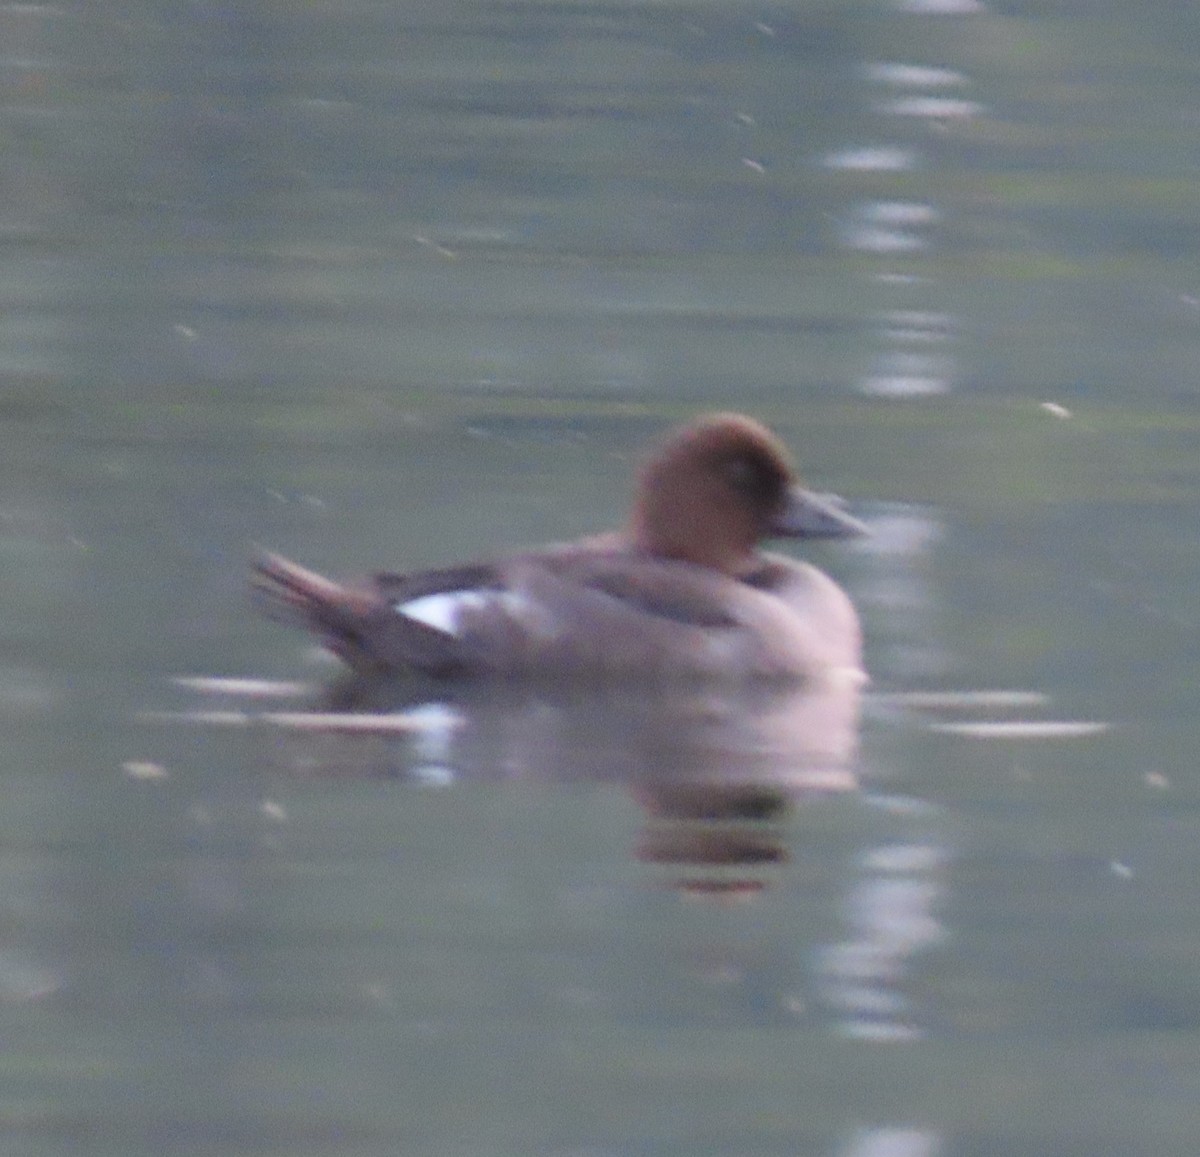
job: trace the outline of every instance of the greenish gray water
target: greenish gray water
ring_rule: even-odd
[[[801,5],[518,3],[282,5],[118,2],[101,6],[0,4],[0,547],[8,593],[0,643],[0,1136],[12,1152],[549,1155],[837,1154],[841,1157],[1193,1155],[1200,1130],[1196,760],[1198,344],[1195,14],[1183,6]],[[709,406],[746,409],[778,427],[816,485],[845,493],[877,531],[867,545],[818,552],[863,610],[871,674],[854,793],[807,799],[747,829],[762,836],[742,904],[683,897],[664,850],[702,838],[636,778],[596,770],[598,722],[582,704],[569,732],[544,704],[478,716],[468,745],[431,755],[414,744],[148,722],[139,713],[221,705],[169,682],[181,673],[323,680],[304,641],[252,615],[244,579],[256,543],[333,572],[427,565],[594,530],[619,518],[639,448],[668,423]],[[943,729],[1005,721],[1107,723],[1098,735],[1014,738]],[[960,698],[993,687],[1041,696],[1006,708]],[[912,699],[931,690],[960,695],[951,709]]]

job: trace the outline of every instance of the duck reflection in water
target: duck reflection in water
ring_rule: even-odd
[[[447,785],[479,783],[608,784],[629,792],[646,814],[637,849],[638,858],[677,870],[676,885],[691,893],[732,899],[761,889],[772,868],[788,860],[787,822],[795,806],[858,789],[855,770],[861,682],[845,679],[797,686],[592,688],[585,697],[565,689],[483,685],[416,700],[409,682],[355,677],[336,685],[326,705],[336,710],[317,731],[283,733],[274,755],[283,765],[337,775],[394,777],[419,783]]]

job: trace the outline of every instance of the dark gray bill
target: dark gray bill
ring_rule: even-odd
[[[784,506],[771,522],[771,533],[781,537],[808,538],[841,538],[869,534],[869,527],[847,512],[841,499],[831,494],[818,494],[795,486],[788,491]]]

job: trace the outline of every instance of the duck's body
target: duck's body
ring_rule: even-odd
[[[275,555],[259,561],[257,586],[273,611],[302,622],[354,669],[365,672],[417,672],[436,677],[807,679],[817,677],[861,677],[861,633],[853,604],[833,580],[809,564],[757,550],[766,537],[831,537],[859,533],[863,528],[836,505],[798,488],[781,445],[764,427],[739,415],[714,415],[677,432],[643,469],[627,529],[487,562],[409,574],[380,574],[360,584],[340,585]]]

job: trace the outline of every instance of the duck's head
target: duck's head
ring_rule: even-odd
[[[786,447],[769,429],[745,415],[721,413],[704,416],[671,434],[645,464],[640,473],[629,530],[636,548],[657,556],[683,560],[739,576],[756,568],[756,548],[768,538],[843,537],[865,533],[863,524],[846,513],[834,499],[807,491],[798,484]]]

